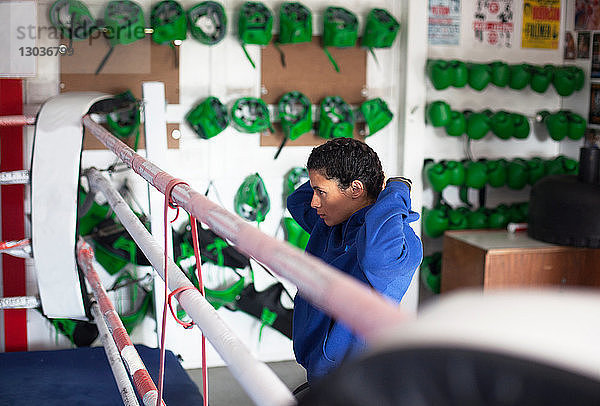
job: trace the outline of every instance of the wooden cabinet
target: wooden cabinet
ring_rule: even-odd
[[[532,287],[554,285],[589,286],[600,286],[600,249],[592,249],[560,246],[531,239],[525,232],[512,233],[496,230],[447,231],[444,236],[441,284],[441,293],[461,288],[472,287],[481,287],[485,289],[516,287]]]

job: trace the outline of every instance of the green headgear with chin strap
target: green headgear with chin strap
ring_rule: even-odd
[[[280,12],[280,29],[278,42],[281,44],[290,44],[308,42],[312,41],[312,15],[310,10],[305,6],[298,2],[286,2],[281,5]]]
[[[259,133],[268,129],[272,132],[270,117],[268,107],[261,99],[249,97],[245,97],[236,100],[232,106],[231,113],[232,123],[237,130],[247,133]]]
[[[343,137],[348,138],[353,138],[354,115],[349,105],[339,96],[328,96],[321,101],[320,110],[319,135],[324,139]]]
[[[197,106],[188,112],[186,119],[192,128],[200,138],[209,139],[219,134],[228,126],[229,120],[226,107],[220,102],[218,98],[210,96]]]
[[[279,17],[279,35],[278,39],[275,43],[275,47],[279,51],[282,65],[284,67],[286,66],[285,55],[278,45],[281,44],[292,44],[303,43],[312,41],[312,15],[309,9],[299,2],[286,2],[281,5]]]
[[[180,40],[185,40],[187,35],[187,23],[186,16],[182,7],[179,3],[173,0],[163,0],[157,4],[152,8],[150,21],[153,31],[152,37],[153,41],[159,44],[169,43],[173,46],[173,41]]]
[[[139,129],[141,118],[139,102],[136,100],[131,91],[127,90],[127,91],[116,96],[115,99],[119,99],[126,107],[118,109],[107,114],[106,116],[107,124],[111,132],[116,136],[121,139],[129,137],[134,134],[136,135],[134,150],[137,150],[139,139]]]
[[[270,200],[263,181],[259,174],[255,173],[246,177],[238,189],[234,199],[234,205],[236,213],[248,221],[255,221],[259,223],[263,222],[270,209]]]
[[[281,151],[288,139],[294,140],[298,138],[302,135],[310,131],[312,127],[312,112],[310,100],[303,94],[297,91],[292,91],[283,95],[279,101],[278,106],[278,112],[284,135],[283,139],[273,159],[277,159]]]
[[[208,45],[214,45],[222,41],[226,34],[227,26],[227,17],[224,9],[222,5],[214,1],[204,1],[186,11],[191,35],[197,40],[203,44]]]
[[[284,200],[291,194],[295,191],[295,189],[304,183],[309,180],[308,170],[304,167],[292,167],[284,176],[283,194]]]
[[[145,37],[145,25],[143,12],[140,5],[130,0],[115,0],[108,3],[105,10],[105,22],[108,37],[111,47],[120,44],[125,45],[136,41]]]
[[[238,21],[238,33],[245,55],[255,69],[255,65],[250,57],[245,47],[246,44],[263,45],[267,45],[270,41],[272,37],[273,19],[272,13],[263,3],[257,2],[245,2],[240,10]]]
[[[370,11],[367,17],[364,33],[361,41],[361,45],[367,47],[374,56],[372,48],[388,48],[392,45],[400,26],[396,19],[386,10],[375,8]]]
[[[324,50],[337,72],[340,71],[336,62],[327,49],[330,46],[341,48],[355,46],[358,36],[358,22],[357,18],[353,13],[346,9],[341,7],[327,7],[324,18],[323,41]]]
[[[389,109],[386,102],[379,98],[368,100],[362,104],[360,109],[366,121],[369,130],[367,137],[372,135],[386,126],[393,118],[393,114]]]
[[[284,133],[289,139],[294,140],[298,138],[305,133],[310,131],[312,124],[312,113],[310,100],[303,94],[297,91],[292,91],[283,95],[279,101],[278,105],[279,117]]]
[[[92,32],[97,28],[95,19],[92,16],[87,6],[83,3],[77,0],[56,0],[49,9],[49,17],[51,24],[61,32],[63,36],[72,40],[82,40],[88,38]]]

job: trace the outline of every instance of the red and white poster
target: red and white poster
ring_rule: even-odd
[[[514,30],[513,15],[513,0],[476,0],[476,5],[474,15],[473,28],[475,43],[493,47],[504,47],[509,48],[512,46]]]

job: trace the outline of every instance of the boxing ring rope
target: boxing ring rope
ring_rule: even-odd
[[[91,247],[80,237],[77,246],[77,256],[79,265],[90,285],[100,311],[100,317],[96,318],[97,321],[103,318],[108,325],[119,353],[126,364],[135,386],[138,393],[142,399],[145,406],[156,406],[158,395],[158,391],[130,338],[120,318],[101,283],[100,279],[93,266],[94,253]],[[115,380],[121,378],[115,375]]]
[[[177,266],[170,257],[167,264],[169,281],[168,286],[172,291],[179,288],[193,288],[182,291],[177,298],[179,302],[227,364],[232,374],[256,404],[278,406],[295,404],[294,398],[288,389],[271,369],[263,363],[255,359],[240,340],[233,334],[214,309]],[[103,193],[114,212],[160,276],[164,278],[164,253],[163,249],[152,236],[110,182],[95,169],[91,168],[86,170],[89,185],[92,189]]]
[[[0,127],[20,126],[29,125],[34,125],[36,121],[36,117],[27,115],[11,115],[5,116],[0,117]]]
[[[138,402],[127,371],[114,340],[97,303],[93,302],[91,306],[91,312],[98,328],[100,339],[104,348],[106,355],[125,406],[140,406]]]
[[[290,245],[265,234],[250,224],[211,201],[202,194],[194,190],[186,184],[178,184],[172,190],[171,195],[173,202],[180,206],[219,235],[233,243],[238,250],[250,256],[266,266],[277,274],[289,280],[296,285],[300,294],[309,301],[346,325],[369,342],[375,339],[391,325],[406,321],[409,317],[396,305],[355,279]],[[175,178],[139,155],[97,123],[88,114],[82,118],[84,126],[127,165],[164,195],[167,186]]]

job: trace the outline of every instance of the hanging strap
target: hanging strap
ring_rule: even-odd
[[[323,47],[324,51],[337,72],[339,73],[340,71],[339,67],[336,62],[335,60],[328,50],[327,47]]]
[[[247,58],[250,62],[253,68],[256,68],[255,64],[250,56],[247,51],[246,47],[244,43],[242,43],[242,48]]]

